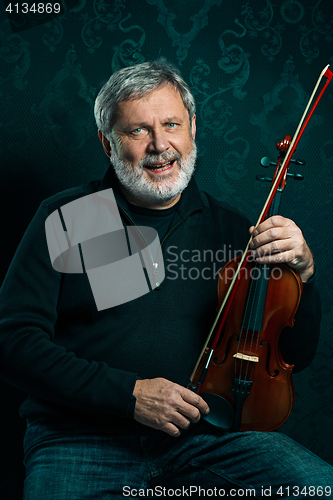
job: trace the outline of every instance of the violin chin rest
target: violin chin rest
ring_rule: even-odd
[[[213,393],[200,393],[200,395],[205,401],[209,405],[210,410],[209,414],[202,417],[205,420],[211,424],[223,430],[228,431],[231,429],[234,419],[234,411],[232,406],[226,399],[221,396],[217,395]]]

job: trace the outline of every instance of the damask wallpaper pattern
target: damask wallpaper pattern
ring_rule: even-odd
[[[102,176],[109,165],[98,140],[93,118],[93,102],[98,91],[111,74],[119,68],[164,56],[178,66],[196,97],[198,131],[197,140],[199,155],[196,178],[201,188],[239,208],[255,222],[270,186],[256,181],[256,175],[266,175],[259,163],[261,157],[268,156],[274,161],[278,155],[274,145],[288,134],[293,135],[313,87],[322,69],[333,62],[333,20],[331,0],[168,0],[60,0],[61,14],[8,13],[5,9],[10,3],[4,0],[0,14],[0,129],[2,222],[5,244],[1,249],[1,279],[5,273],[18,242],[41,200],[58,191]],[[332,361],[333,285],[329,274],[333,224],[332,217],[333,157],[332,118],[333,90],[330,86],[299,144],[296,157],[306,161],[305,166],[292,167],[304,175],[304,182],[289,181],[283,200],[282,213],[300,225],[315,255],[323,304],[322,336],[315,362],[307,369],[294,377],[297,395],[294,411],[282,430],[333,464],[333,422]],[[20,396],[4,385],[3,392],[13,408],[11,415],[15,414]],[[4,416],[4,423],[10,427],[10,419]]]

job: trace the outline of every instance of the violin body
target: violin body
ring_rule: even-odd
[[[227,316],[219,342],[214,351],[208,370],[198,392],[202,398],[206,400],[211,410],[206,419],[212,424],[229,431],[271,431],[286,421],[292,409],[294,401],[294,390],[292,378],[293,365],[287,364],[282,358],[279,346],[280,333],[285,326],[293,326],[294,318],[302,293],[302,283],[299,275],[286,265],[259,266],[249,261],[238,286],[237,300],[232,303]],[[266,292],[262,311],[248,312],[248,298],[251,286],[257,286],[260,280],[252,279],[258,272],[267,275],[259,277],[266,280]],[[238,257],[229,262],[221,272],[218,287],[219,302],[222,303],[232,278],[238,267]],[[209,349],[207,349],[198,368],[197,373],[193,381],[196,386],[206,363]],[[250,316],[263,313],[260,332],[253,330],[256,326],[256,319]],[[259,290],[259,296],[263,292]]]
[[[218,290],[219,304],[218,313],[190,378],[188,388],[200,395],[207,403],[210,408],[210,413],[204,417],[207,421],[226,431],[269,431],[275,429],[286,421],[292,409],[294,401],[294,389],[292,379],[292,366],[283,360],[279,345],[280,335],[284,327],[294,325],[295,315],[302,295],[302,282],[298,273],[285,264],[264,265],[251,261],[249,249],[252,235],[242,257],[231,260],[223,269],[219,277]],[[288,173],[289,163],[303,164],[305,163],[291,158],[309,120],[333,76],[328,66],[322,71],[293,138],[289,136],[276,145],[281,154],[276,165],[264,157],[262,167],[276,166],[273,180],[262,176],[256,179],[264,181],[272,181],[272,187],[258,220],[256,226],[263,222],[266,218],[278,213],[281,195],[285,187],[288,175],[299,181],[303,176]],[[310,110],[310,104],[314,98],[323,76],[328,79]]]

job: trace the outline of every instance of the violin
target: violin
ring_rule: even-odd
[[[294,402],[295,395],[292,377],[293,365],[287,363],[283,360],[279,347],[279,337],[284,327],[293,326],[295,314],[301,299],[302,291],[302,282],[297,272],[285,264],[260,264],[252,259],[249,247],[252,235],[242,256],[234,259],[225,265],[220,274],[218,282],[219,311],[190,378],[188,388],[200,395],[210,407],[210,413],[204,417],[210,423],[226,431],[269,431],[275,429],[284,423],[290,415]],[[321,73],[293,138],[289,136],[276,145],[280,153],[276,166],[271,189],[256,225],[278,212],[281,197],[288,176],[298,180],[303,177],[299,174],[288,174],[288,168],[297,145],[315,109],[332,78],[333,74],[327,66]],[[311,109],[310,107],[323,77],[328,78]],[[262,165],[267,166],[271,163],[263,158]],[[305,162],[295,161],[301,165]],[[268,180],[264,177],[259,180]]]

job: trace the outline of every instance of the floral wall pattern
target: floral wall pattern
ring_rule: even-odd
[[[1,248],[1,280],[4,275],[18,243],[41,200],[58,191],[102,176],[109,165],[98,140],[93,117],[94,98],[111,73],[123,67],[163,56],[178,66],[196,97],[198,130],[197,141],[199,154],[196,178],[201,188],[220,199],[238,207],[255,222],[270,187],[256,180],[256,175],[266,175],[259,164],[261,157],[268,156],[274,161],[277,155],[275,144],[294,132],[319,74],[326,65],[333,63],[333,20],[331,0],[160,0],[60,0],[60,14],[8,13],[5,9],[9,2],[3,1],[0,11],[0,129],[2,225],[6,243]],[[333,367],[332,363],[333,287],[327,262],[333,231],[333,132],[333,84],[328,88],[299,145],[296,157],[306,161],[305,165],[291,168],[305,175],[303,182],[289,181],[283,200],[282,213],[300,225],[315,255],[323,304],[322,336],[315,362],[307,369],[294,377],[297,397],[292,415],[281,430],[308,447],[324,459],[333,463]],[[18,428],[23,434],[23,425],[15,414],[22,395],[3,383],[0,387],[8,406],[8,414],[2,416],[3,426],[9,429],[1,439],[0,458],[8,469],[3,480],[8,499],[20,498],[20,486],[12,483],[21,461],[20,437],[16,438]],[[5,215],[7,206],[12,206],[10,218]],[[9,443],[16,446],[9,453]]]

